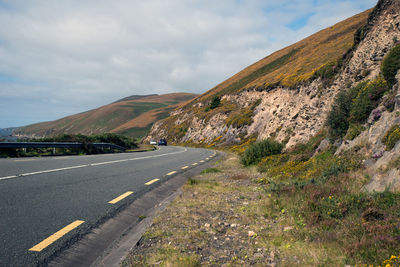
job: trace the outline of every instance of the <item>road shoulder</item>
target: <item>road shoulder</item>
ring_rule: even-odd
[[[50,262],[48,266],[119,266],[122,259],[126,257],[130,249],[138,242],[145,231],[152,223],[154,216],[167,207],[170,202],[180,194],[180,189],[187,179],[198,174],[204,169],[209,167],[218,160],[219,155],[211,160],[201,165],[192,168],[184,172],[175,175],[167,181],[152,190],[136,200],[124,210],[97,228],[93,230],[79,241],[71,246]]]

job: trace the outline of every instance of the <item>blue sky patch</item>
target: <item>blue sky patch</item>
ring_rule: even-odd
[[[314,13],[310,13],[305,16],[298,18],[294,20],[290,23],[286,25],[289,29],[294,30],[298,30],[302,28],[307,25],[307,23],[310,17],[314,15]]]

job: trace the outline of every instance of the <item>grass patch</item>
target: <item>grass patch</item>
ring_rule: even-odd
[[[201,174],[213,173],[217,173],[221,171],[217,168],[208,168],[203,170],[202,169]]]

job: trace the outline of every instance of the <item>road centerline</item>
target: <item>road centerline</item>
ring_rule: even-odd
[[[112,200],[107,203],[111,204],[115,204],[125,198],[134,193],[131,191],[129,191]]]
[[[167,175],[169,176],[175,174],[177,171],[172,171],[166,174]]]
[[[40,252],[47,247],[71,231],[76,228],[80,225],[84,223],[84,221],[78,220],[77,220],[72,223],[68,225],[52,235],[42,241],[33,247],[29,249],[29,251]]]

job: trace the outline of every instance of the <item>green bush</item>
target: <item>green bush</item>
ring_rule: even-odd
[[[283,144],[280,143],[276,141],[269,139],[267,139],[262,141],[254,143],[247,149],[241,157],[241,161],[244,166],[248,166],[254,164],[256,164],[263,158],[271,155],[280,154],[283,148]]]
[[[359,135],[360,135],[363,130],[365,130],[365,128],[358,124],[350,124],[349,130],[348,131],[346,137],[349,140],[353,140]]]
[[[208,107],[208,110],[218,108],[216,107],[220,106],[220,97],[218,96],[214,96]]]
[[[364,87],[360,90],[357,96],[353,101],[351,106],[350,117],[350,121],[356,123],[358,122],[361,123],[365,122],[368,118],[372,110],[378,106],[379,102],[383,95],[388,89],[387,82],[381,77],[379,77],[375,80],[370,82]]]
[[[349,126],[348,118],[350,114],[351,102],[351,98],[349,93],[345,91],[341,91],[336,97],[327,118],[327,123],[329,127],[330,131],[330,135],[335,138],[339,137],[343,137],[346,133]]]
[[[394,148],[394,147],[399,140],[400,142],[400,125],[394,125],[389,129],[383,138],[382,141],[386,146],[386,150],[389,151]]]
[[[345,136],[351,123],[356,125],[357,124],[364,123],[368,118],[373,109],[377,107],[383,95],[388,89],[387,82],[381,77],[379,77],[372,81],[367,81],[359,83],[358,85],[353,87],[349,90],[340,92],[336,97],[329,114],[327,118],[327,124],[329,127],[330,136],[335,139]],[[354,127],[349,134],[354,137],[359,135]]]
[[[385,78],[391,88],[396,82],[396,78],[395,77],[397,73],[397,72],[400,68],[400,45],[397,45],[388,53],[383,62],[381,67],[384,78]]]

